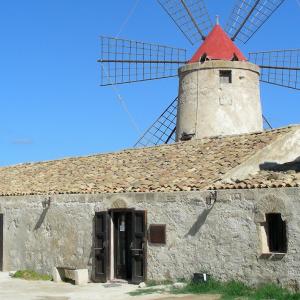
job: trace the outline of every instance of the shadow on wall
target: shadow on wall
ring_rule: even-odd
[[[300,156],[293,161],[281,164],[279,164],[275,162],[266,162],[262,164],[260,164],[260,170],[270,171],[277,172],[284,172],[291,171],[300,172]]]
[[[213,208],[216,202],[215,200],[211,206],[211,207],[204,210],[198,217],[196,221],[190,229],[188,233],[184,236],[186,237],[190,235],[190,236],[194,236],[199,232],[201,228],[204,224],[205,223],[207,218],[209,214]]]
[[[34,228],[35,231],[39,229],[43,223],[45,218],[50,206],[49,206],[45,208],[44,208],[42,213],[39,218]]]

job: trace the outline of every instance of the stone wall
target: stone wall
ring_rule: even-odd
[[[102,195],[52,195],[49,208],[44,208],[49,196],[0,197],[0,213],[4,213],[4,270],[14,270],[28,268],[43,272],[51,272],[53,266],[71,266],[92,269],[92,261],[93,219],[95,212],[117,207],[126,207],[147,210],[148,224],[167,224],[167,244],[163,246],[148,245],[148,279],[160,279],[189,277],[195,272],[207,272],[221,280],[237,279],[254,285],[263,281],[272,281],[295,286],[300,284],[300,212],[300,188],[288,188],[284,189],[240,190],[216,191],[216,201],[214,202],[214,192],[137,193]],[[261,245],[259,231],[259,226],[264,214],[269,212],[280,212],[287,222],[288,240],[288,253],[281,259],[265,259],[260,257]]]
[[[183,133],[193,136],[192,138],[199,139],[207,137],[240,134],[263,131],[263,125],[259,85],[259,78],[260,72],[259,67],[251,63],[243,61],[229,61],[215,60],[202,63],[195,63],[182,66],[179,70],[179,77],[180,81],[176,133],[176,140],[181,141]],[[232,71],[231,83],[224,83],[220,82],[220,71],[228,71]]]

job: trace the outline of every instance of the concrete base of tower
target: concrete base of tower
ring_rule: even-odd
[[[229,135],[257,132],[263,130],[263,123],[260,96],[260,87],[259,83],[260,71],[258,66],[248,62],[242,61],[225,61],[217,60],[200,63],[187,64],[179,69],[180,86],[179,91],[179,100],[177,118],[177,128],[176,137],[177,141],[196,138],[198,139],[207,137]]]

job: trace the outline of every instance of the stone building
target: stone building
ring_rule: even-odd
[[[4,167],[0,168],[0,186],[1,242],[3,250],[0,267],[4,270],[31,269],[50,273],[54,267],[88,268],[91,279],[101,281],[118,278],[136,282],[148,279],[190,278],[194,273],[206,272],[221,280],[237,279],[254,285],[263,281],[279,282],[284,285],[296,287],[300,284],[300,217],[300,163],[299,159],[300,141],[300,125],[257,133],[207,138],[148,148],[126,150],[121,152]]]
[[[146,148],[125,150],[120,152],[36,163],[32,163],[0,168],[0,270],[32,269],[50,273],[54,267],[88,269],[91,280],[102,282],[117,278],[137,283],[149,279],[163,279],[190,278],[195,273],[205,272],[220,280],[240,280],[254,285],[264,281],[278,282],[283,285],[298,288],[300,283],[300,139],[300,126],[293,126],[267,131],[263,130],[259,88],[259,66],[249,63],[218,24],[196,53],[190,62],[179,70],[180,83],[177,117],[177,143]]]

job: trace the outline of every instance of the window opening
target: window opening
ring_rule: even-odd
[[[201,56],[200,61],[202,63],[204,63],[207,59],[208,61],[207,57],[207,54],[205,53]]]
[[[231,70],[227,71],[229,70],[220,70],[219,76],[220,78],[220,83],[223,84],[228,84],[232,83],[232,72]]]
[[[269,250],[270,252],[281,253],[286,253],[287,251],[287,245],[286,226],[286,222],[282,220],[282,217],[280,213],[269,213],[271,214],[266,214],[267,232]]]

